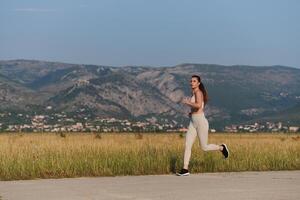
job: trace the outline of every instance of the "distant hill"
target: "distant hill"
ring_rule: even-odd
[[[192,74],[198,74],[202,77],[209,94],[209,102],[206,108],[206,115],[212,126],[223,126],[227,124],[247,123],[252,121],[273,120],[300,124],[300,69],[282,66],[228,66],[204,64],[195,64],[189,63],[167,67],[153,67],[135,66],[117,67],[90,65],[84,65],[28,60],[12,60],[8,61],[0,61],[0,109],[14,108],[24,110],[33,108],[27,105],[45,106],[52,105],[55,109],[73,112],[82,107],[89,109],[96,116],[141,119],[154,119],[161,120],[165,118],[171,119],[181,122],[186,122],[189,109],[180,103],[182,97],[190,95],[189,80]]]

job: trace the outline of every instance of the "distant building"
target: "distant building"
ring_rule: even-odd
[[[177,130],[180,132],[185,132],[189,129],[185,128],[181,128]]]
[[[295,126],[291,126],[290,128],[289,126],[289,131],[292,132],[297,132],[299,129],[299,127]]]

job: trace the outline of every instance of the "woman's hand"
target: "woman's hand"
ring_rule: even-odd
[[[190,99],[192,98],[184,97],[181,102],[184,104],[190,104],[191,100]]]

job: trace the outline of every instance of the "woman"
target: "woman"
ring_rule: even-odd
[[[225,158],[228,158],[229,154],[229,151],[226,144],[217,145],[215,144],[207,144],[208,138],[208,129],[209,127],[208,122],[204,114],[204,107],[206,104],[208,99],[206,90],[201,80],[200,76],[194,74],[191,78],[190,83],[193,94],[191,98],[184,98],[181,102],[191,107],[191,112],[189,113],[190,121],[186,135],[185,147],[184,158],[184,165],[180,172],[177,173],[177,175],[182,176],[186,176],[190,174],[188,168],[189,162],[191,155],[192,146],[198,134],[198,136],[202,150],[206,151],[210,151],[217,150],[221,151]]]

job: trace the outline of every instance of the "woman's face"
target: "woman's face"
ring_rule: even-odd
[[[200,84],[197,78],[196,77],[192,77],[190,81],[190,85],[192,89],[199,87],[199,83]]]

